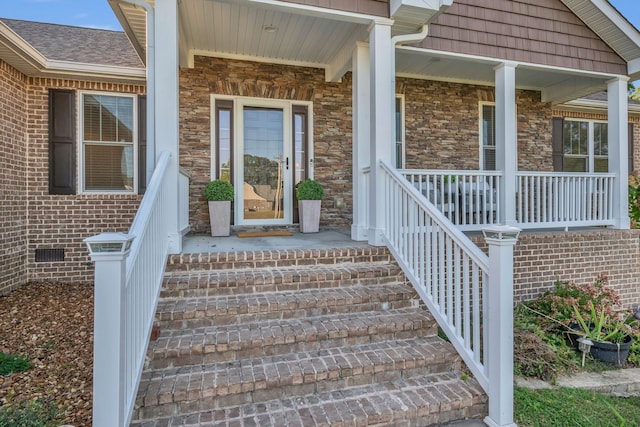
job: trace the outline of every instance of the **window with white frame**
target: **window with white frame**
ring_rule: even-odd
[[[608,172],[608,126],[606,122],[566,119],[565,118],[563,126],[563,161],[562,163],[564,172]]]
[[[495,105],[488,103],[480,103],[480,166],[482,170],[496,170],[496,152],[495,129]]]
[[[82,93],[80,97],[80,110],[81,114],[80,123],[80,133],[82,146],[81,153],[81,179],[83,191],[112,192],[137,192],[137,127],[136,100],[134,95]]]
[[[404,117],[404,95],[396,95],[395,102],[395,143],[396,165],[396,169],[403,169],[405,166],[405,140]]]

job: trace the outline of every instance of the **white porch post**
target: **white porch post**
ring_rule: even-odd
[[[502,182],[498,199],[501,215],[498,221],[506,225],[516,225],[516,219],[515,205],[516,185],[517,157],[517,133],[516,110],[515,81],[516,63],[505,62],[495,68],[496,127],[495,141],[496,145],[496,168],[503,172]]]
[[[352,59],[353,69],[353,87],[352,91],[353,103],[353,150],[352,154],[353,174],[353,221],[351,233],[352,240],[363,241],[368,240],[368,214],[369,210],[368,201],[369,196],[367,182],[369,175],[364,172],[365,168],[369,167],[371,159],[369,143],[370,145],[371,126],[369,118],[370,108],[370,57],[369,46],[363,43],[357,43]]]
[[[180,232],[179,215],[178,181],[179,163],[179,97],[178,74],[179,70],[178,53],[178,15],[177,0],[157,0],[155,4],[155,35],[156,39],[155,60],[155,81],[156,89],[154,103],[155,112],[156,158],[163,150],[172,153],[167,169],[168,180],[172,183],[169,189],[169,199],[174,202],[168,204],[173,207],[167,214],[167,218],[169,241],[169,254],[180,253],[182,246],[182,236]]]
[[[628,105],[627,89],[628,77],[619,77],[608,82],[608,149],[608,162],[609,172],[616,174],[613,191],[613,209],[614,229],[630,229],[630,220],[628,210]]]
[[[369,30],[370,52],[370,127],[371,131],[370,154],[371,171],[369,193],[369,233],[368,240],[369,244],[376,246],[384,245],[383,237],[385,224],[385,204],[383,189],[384,182],[379,163],[380,159],[391,163],[392,155],[393,127],[393,113],[395,92],[393,70],[394,70],[395,54],[391,40],[391,23],[373,23]]]
[[[104,233],[83,240],[89,248],[90,255],[95,264],[94,283],[94,345],[93,394],[93,406],[92,415],[94,427],[123,426],[130,414],[125,413],[127,408],[126,400],[127,386],[125,379],[125,310],[126,262],[133,236],[117,233]]]
[[[513,368],[513,249],[521,229],[507,226],[493,226],[482,230],[489,248],[489,278],[484,311],[487,324],[485,329],[487,342],[487,353],[485,361],[488,371],[489,386],[488,390],[489,400],[489,414],[484,421],[490,427],[515,427],[514,419]]]

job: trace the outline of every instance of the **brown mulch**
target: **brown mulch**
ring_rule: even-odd
[[[0,352],[26,356],[34,366],[30,370],[0,377],[0,405],[15,404],[35,399],[54,400],[65,410],[64,423],[78,427],[91,426],[93,349],[93,286],[43,283],[22,286],[5,297],[0,297]]]

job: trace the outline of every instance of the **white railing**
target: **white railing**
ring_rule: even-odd
[[[513,420],[513,249],[519,230],[511,227],[488,225],[483,228],[489,248],[489,258],[425,196],[421,188],[408,180],[396,170],[381,161],[378,172],[383,174],[384,186],[381,190],[385,198],[384,227],[385,243],[438,323],[489,397],[489,414],[485,421],[488,425],[502,426],[514,425]],[[458,182],[472,183],[479,181],[468,177],[480,177],[484,180],[486,176],[465,173],[457,175]],[[419,180],[428,183],[434,180]]]
[[[190,228],[189,221],[189,176],[187,172],[180,167],[178,178],[179,186],[178,194],[179,202],[178,201],[179,207],[179,220],[179,229],[184,236],[188,232]]]
[[[396,171],[382,163],[382,169],[385,173],[385,186],[384,191],[387,208],[385,214],[385,231],[389,247],[425,303],[483,388],[488,389],[488,380],[484,359],[486,349],[482,348],[484,331],[482,321],[483,317],[483,291],[488,279],[489,260],[487,256],[473,243],[462,232],[436,205],[425,198],[421,187],[414,184],[434,183],[435,174],[415,173],[405,179],[407,171]],[[453,186],[451,181],[444,183],[443,177],[437,185]]]
[[[401,174],[424,196],[432,203],[452,222],[462,230],[479,230],[488,225],[497,223],[500,216],[500,207],[498,200],[501,172],[495,171],[467,171],[445,170],[399,170]]]
[[[517,172],[516,220],[521,227],[525,228],[593,226],[602,225],[613,225],[613,185],[615,174],[599,173],[568,173],[546,172]]]
[[[164,272],[169,244],[167,212],[175,208],[168,196],[170,185],[175,185],[166,173],[170,155],[167,151],[160,155],[151,179],[128,234],[106,233],[86,239],[92,258],[95,262],[95,295],[93,427],[128,426],[132,416],[138,386],[142,371]]]

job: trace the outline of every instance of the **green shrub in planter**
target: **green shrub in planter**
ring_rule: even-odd
[[[211,201],[232,201],[234,198],[234,191],[233,187],[230,182],[218,179],[216,179],[208,183],[204,191],[204,196],[206,200]]]
[[[296,195],[298,200],[320,200],[324,197],[324,193],[322,185],[316,181],[311,179],[306,179],[298,184],[296,188]]]

